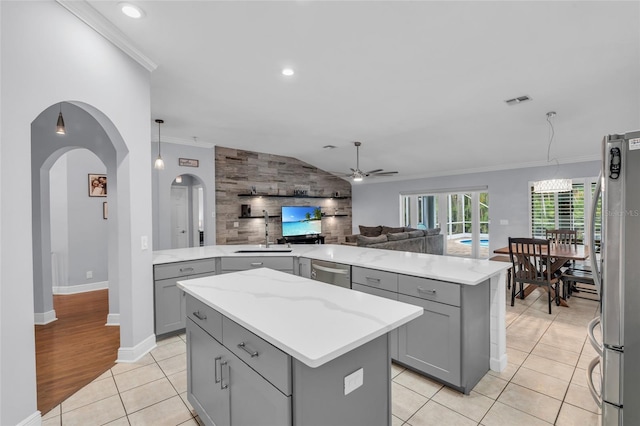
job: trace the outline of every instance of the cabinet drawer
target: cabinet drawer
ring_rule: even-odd
[[[403,275],[399,275],[399,293],[424,299],[456,306],[460,306],[460,286],[452,283],[424,278],[415,277]]]
[[[222,271],[238,271],[264,267],[276,270],[291,272],[293,271],[293,257],[264,257],[230,257],[221,259],[221,267]]]
[[[154,268],[154,280],[179,277],[197,274],[210,273],[215,273],[215,259],[201,259],[197,260],[155,265]]]
[[[229,319],[223,316],[223,344],[236,355],[286,395],[291,395],[291,358],[285,353],[260,337]]]
[[[192,296],[187,295],[186,306],[186,316],[220,342],[222,342],[222,315],[218,312],[204,303]]]
[[[398,292],[398,274],[359,267],[352,267],[352,282],[389,291]]]

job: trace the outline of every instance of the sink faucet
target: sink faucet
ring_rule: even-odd
[[[263,210],[265,223],[265,247],[268,248],[269,248],[269,242],[268,223],[269,215],[267,211],[268,210]]]

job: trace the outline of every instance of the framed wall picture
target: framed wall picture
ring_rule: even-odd
[[[108,219],[108,207],[107,202],[103,202],[103,219]]]
[[[90,197],[107,197],[107,176],[100,174],[88,174],[88,188]]]

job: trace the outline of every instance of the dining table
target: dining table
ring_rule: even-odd
[[[549,253],[541,253],[544,255],[548,255],[552,261],[550,266],[552,274],[559,270],[569,261],[583,261],[589,258],[589,247],[584,245],[562,244],[549,244]],[[510,255],[509,245],[494,250],[494,253],[500,255]],[[522,298],[526,298],[538,286],[529,284],[525,287]],[[563,306],[568,307],[567,300],[559,296],[560,305]],[[555,297],[554,290],[551,290],[553,299]]]

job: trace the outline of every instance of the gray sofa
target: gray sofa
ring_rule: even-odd
[[[369,226],[365,226],[359,225],[360,234],[346,236],[346,240],[345,244],[370,248],[374,248],[443,255],[444,237],[440,232],[440,228],[436,228],[424,230],[405,227]]]

